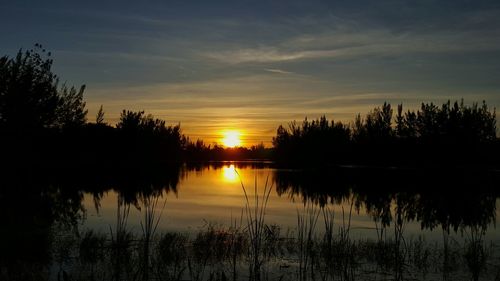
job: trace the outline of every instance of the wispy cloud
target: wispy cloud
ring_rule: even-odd
[[[271,69],[264,69],[265,71],[273,73],[282,74],[294,74],[294,72],[287,71],[279,69],[275,69],[269,68]]]
[[[493,34],[499,30],[482,31],[478,29],[452,33],[445,31],[431,33],[421,32],[394,33],[390,30],[382,29],[379,30],[371,30],[327,33],[321,34],[310,34],[306,36],[300,36],[289,38],[274,45],[262,46],[254,48],[237,48],[205,53],[202,55],[208,58],[231,64],[248,63],[266,63],[335,58],[351,58],[369,56],[397,56],[405,54],[428,53],[440,54],[440,53],[467,52],[500,51],[500,39]]]
[[[274,127],[294,119],[300,120],[306,115],[312,118],[325,114],[338,119],[351,120],[355,113],[367,111],[385,101],[417,107],[420,101],[441,101],[446,99],[487,100],[490,105],[500,107],[499,83],[500,47],[500,11],[495,1],[473,1],[467,4],[455,0],[423,1],[416,4],[411,1],[290,1],[289,6],[262,0],[244,4],[227,1],[218,4],[207,1],[187,1],[181,5],[157,1],[146,6],[136,1],[125,4],[118,0],[92,1],[63,1],[59,3],[16,3],[24,1],[2,1],[0,31],[6,37],[0,44],[1,54],[14,54],[21,47],[29,47],[34,38],[42,38],[43,44],[53,52],[55,59],[54,69],[70,84],[87,84],[86,101],[92,116],[102,103],[113,123],[122,109],[146,110],[173,123],[181,121],[186,133],[203,137],[213,133],[217,128],[239,124],[264,139],[270,140]]]
[[[272,62],[287,61],[299,59],[305,56],[299,52],[284,52],[280,51],[273,47],[268,47],[266,48],[250,49],[228,50],[230,51],[214,52],[208,53],[205,55],[209,58],[228,63],[235,63],[258,62]]]

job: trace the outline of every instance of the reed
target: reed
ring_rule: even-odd
[[[241,223],[241,219],[238,227],[236,223],[232,224],[228,231],[229,235],[229,262],[231,270],[231,276],[233,281],[238,280],[238,266],[241,256],[245,253],[248,246],[248,240],[245,234],[242,230]]]
[[[141,268],[142,274],[142,280],[145,281],[149,280],[150,264],[150,260],[151,244],[162,216],[164,210],[166,205],[166,200],[164,200],[163,205],[159,213],[156,212],[157,208],[161,194],[153,194],[155,195],[142,196],[141,200],[143,204],[144,212],[144,219],[140,221],[141,228],[142,232],[142,239],[141,243],[142,249]]]
[[[355,247],[354,243],[351,241],[350,236],[351,225],[352,217],[352,213],[354,205],[354,199],[350,197],[350,206],[348,214],[346,219],[346,213],[344,208],[342,205],[342,223],[339,228],[339,250],[340,280],[345,281],[349,281],[354,280],[354,271],[356,266]]]
[[[397,277],[395,273],[397,260],[402,255],[395,255],[396,242],[392,235],[382,244],[375,239],[361,240],[353,240],[349,220],[352,215],[348,207],[343,210],[337,223],[333,221],[334,213],[331,209],[315,209],[307,206],[300,213],[303,230],[293,234],[294,238],[281,236],[279,227],[266,225],[261,250],[262,267],[260,274],[261,280],[316,280],[320,281],[335,280],[395,280],[398,276],[405,280],[432,280],[441,279],[444,244],[438,243],[428,243],[423,238],[409,239],[400,254],[404,254],[404,269]],[[202,227],[195,237],[191,237],[186,234],[170,232],[152,237],[150,262],[148,280],[255,280],[256,276],[250,276],[243,273],[252,266],[250,233],[245,225],[227,227],[209,224]],[[143,249],[141,239],[137,245],[131,233],[120,251],[116,243],[116,235],[109,241],[102,235],[89,231],[79,237],[79,241],[61,233],[59,246],[65,247],[66,259],[71,262],[66,264],[60,276],[67,276],[73,280],[142,280]],[[485,245],[482,231],[471,229],[463,244],[459,244],[451,238],[448,245],[450,269],[447,273],[449,278],[455,280],[494,280],[499,267],[498,256],[493,255]],[[322,237],[316,234],[315,222],[318,218],[322,211],[326,230]],[[380,264],[386,264],[382,271],[374,270]],[[58,274],[58,268],[54,266],[54,277]],[[384,257],[380,256],[379,251],[389,254]],[[120,262],[120,272],[114,267]],[[120,252],[126,256],[116,256]]]
[[[156,246],[156,253],[155,257],[152,261],[155,265],[156,280],[182,280],[183,275],[187,268],[186,258],[188,257],[187,250],[188,237],[183,234],[172,232],[162,234]]]
[[[479,280],[480,275],[485,269],[487,264],[486,262],[488,258],[488,250],[484,243],[485,228],[477,226],[478,227],[470,227],[470,231],[466,233],[466,238],[464,250],[464,256],[466,264],[471,274],[471,279],[475,281]]]
[[[318,207],[312,203],[306,202],[304,204],[302,212],[297,211],[297,244],[299,251],[298,255],[299,259],[298,279],[304,281],[308,279],[308,271],[314,281],[315,250],[314,247],[316,225],[320,214],[320,211]]]
[[[96,267],[98,263],[103,261],[105,257],[105,253],[106,237],[104,234],[97,233],[92,230],[88,230],[80,237],[79,248],[79,261],[81,266],[87,267],[90,275],[89,279],[94,280],[98,279],[96,275]]]
[[[255,177],[254,184],[254,191],[253,196],[249,195],[241,178],[238,172],[237,173],[240,178],[241,186],[243,190],[245,199],[245,204],[244,211],[246,219],[246,230],[248,234],[250,244],[249,251],[249,261],[250,259],[249,268],[250,280],[260,281],[262,272],[261,271],[265,259],[263,253],[263,248],[266,228],[265,221],[266,210],[269,200],[270,193],[274,184],[269,184],[269,174],[266,178],[262,195],[259,195],[257,181],[257,177]]]
[[[403,280],[403,276],[405,268],[405,263],[407,251],[406,242],[404,236],[404,232],[406,223],[403,217],[403,210],[400,208],[398,203],[395,212],[395,222],[393,223],[394,227],[394,243],[393,247],[394,267],[394,279],[397,281]]]
[[[335,223],[334,221],[335,217],[335,211],[326,206],[321,209],[322,213],[325,230],[322,241],[321,240],[320,255],[322,260],[322,264],[323,268],[320,272],[321,276],[321,280],[325,281],[328,280],[333,280],[336,272],[335,267],[335,259],[336,244],[334,231]]]
[[[115,281],[123,280],[132,274],[131,257],[131,252],[130,252],[133,240],[133,234],[127,229],[127,224],[130,211],[130,204],[126,203],[122,196],[118,196],[117,203],[117,215],[115,233],[110,225],[111,240],[110,247],[111,250],[110,255],[111,268],[113,269],[112,280],[117,280]],[[126,273],[124,277],[122,273]]]
[[[417,269],[416,273],[421,275],[422,280],[427,280],[427,275],[432,264],[431,258],[432,256],[432,250],[426,242],[424,236],[418,236],[417,240],[411,239],[408,245],[408,262],[416,269]]]

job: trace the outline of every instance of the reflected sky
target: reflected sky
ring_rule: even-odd
[[[177,231],[193,233],[208,223],[228,226],[232,224],[241,225],[245,224],[244,207],[246,202],[240,180],[239,174],[248,195],[251,206],[253,206],[256,192],[260,198],[264,191],[266,180],[268,180],[268,189],[273,184],[273,169],[267,168],[263,169],[245,168],[236,168],[234,164],[228,164],[219,168],[204,167],[201,172],[189,171],[178,187],[178,193],[169,193],[160,198],[160,202],[166,201],[166,206],[162,215],[162,220],[159,226],[159,231]],[[266,223],[280,225],[284,231],[291,230],[295,227],[297,219],[297,213],[303,211],[304,205],[299,198],[291,198],[287,196],[279,196],[274,189],[270,195],[268,207],[266,211]],[[116,223],[117,194],[113,192],[108,192],[101,201],[101,207],[98,214],[95,210],[92,196],[86,194],[84,204],[88,212],[84,227],[90,227],[105,232],[109,231],[109,227],[114,227]],[[374,226],[371,218],[363,213],[353,212],[353,227],[360,230],[359,234],[371,233]],[[141,231],[140,223],[143,215],[141,211],[132,206],[128,224],[132,231]],[[337,214],[342,214],[342,208],[348,211],[351,206],[347,203],[333,207]],[[164,204],[160,203],[155,211],[161,212]],[[341,215],[337,215],[336,221],[341,223]],[[321,230],[323,224],[318,224]]]
[[[209,143],[219,140],[218,132],[231,128],[245,128],[244,146],[262,141],[269,144],[278,125],[307,117],[314,118],[324,114],[337,120],[351,121],[358,112],[365,113],[386,101],[405,104],[414,109],[421,102],[437,102],[465,98],[466,102],[487,100],[491,107],[500,107],[500,1],[476,1],[454,0],[432,1],[185,1],[38,1],[0,1],[0,31],[3,35],[0,45],[0,55],[14,55],[21,48],[28,48],[39,42],[54,54],[56,73],[68,84],[87,84],[86,97],[90,120],[103,103],[108,123],[115,123],[122,109],[144,110],[166,120],[171,124],[181,123],[184,132],[194,138],[203,138]]]
[[[239,177],[234,165],[232,164],[228,166],[224,166],[222,169],[223,173],[223,180],[229,182],[237,182],[239,181]]]
[[[272,168],[265,168],[237,167],[233,164],[228,164],[218,168],[206,166],[199,171],[192,170],[187,172],[186,176],[181,180],[176,193],[171,192],[162,196],[156,210],[157,214],[162,213],[162,218],[159,227],[159,232],[176,231],[194,233],[207,224],[229,225],[242,225],[246,224],[244,209],[246,202],[240,180],[240,175],[250,201],[253,207],[255,191],[259,196],[263,195],[266,180],[269,180],[268,188],[274,181]],[[291,197],[288,193],[281,196],[273,189],[270,196],[265,218],[266,224],[276,224],[282,227],[284,233],[295,230],[297,222],[297,215],[306,211],[299,195]],[[376,237],[375,224],[372,217],[367,214],[363,206],[357,211],[354,207],[351,212],[351,202],[347,200],[341,203],[333,204],[328,206],[334,213],[334,219],[337,226],[347,224],[351,213],[351,228],[353,237],[365,239]],[[92,195],[86,194],[84,200],[84,204],[87,211],[87,218],[82,227],[95,229],[105,233],[116,225],[117,194],[113,191],[108,193],[102,198],[100,211],[96,212]],[[434,239],[438,241],[442,238],[442,233],[439,227],[434,231],[422,230],[419,221],[405,222],[405,232],[409,238],[424,235],[429,239]],[[128,223],[131,231],[136,232],[141,232],[140,223],[144,215],[141,211],[132,206]],[[492,225],[487,232],[486,239],[498,241],[500,235],[500,230]],[[323,231],[324,225],[320,215],[317,231]],[[497,206],[500,206],[500,199],[497,199]],[[167,201],[163,210],[163,201]],[[389,232],[394,231],[389,226]],[[497,223],[499,217],[497,209]]]

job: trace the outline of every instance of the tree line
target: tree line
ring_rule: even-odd
[[[311,121],[306,118],[301,124],[292,121],[287,128],[281,125],[277,130],[277,134],[273,139],[276,160],[291,163],[312,163],[359,164],[432,165],[445,163],[463,165],[492,164],[498,152],[499,142],[496,135],[496,109],[490,109],[485,102],[466,105],[462,99],[453,103],[449,101],[439,106],[432,103],[422,103],[418,110],[403,110],[403,105],[399,103],[395,117],[391,104],[386,103],[376,108],[363,117],[359,113],[352,123],[329,121],[325,116]]]
[[[29,164],[35,167],[50,164],[55,167],[82,166],[98,169],[95,165],[107,165],[129,169],[188,161],[271,159],[281,163],[305,165],[314,164],[390,164],[403,165],[411,163],[481,163],[492,164],[494,155],[498,155],[498,141],[496,135],[496,113],[484,103],[468,106],[461,102],[447,102],[440,106],[423,102],[420,109],[403,111],[403,105],[398,105],[396,115],[388,102],[376,108],[363,117],[358,114],[352,123],[328,121],[325,116],[311,121],[306,118],[302,123],[293,122],[287,127],[279,126],[270,149],[261,144],[250,147],[227,148],[217,145],[209,145],[200,140],[193,141],[182,133],[180,124],[168,125],[164,121],[142,111],[123,110],[117,124],[113,126],[105,122],[105,114],[102,105],[92,122],[88,120],[88,113],[83,96],[86,85],[78,87],[65,85],[52,70],[53,58],[39,43],[33,49],[25,51],[20,50],[15,57],[4,56],[0,58],[0,144],[5,156],[3,164],[14,167]]]
[[[112,165],[119,168],[135,168],[165,164],[178,164],[184,161],[239,160],[270,157],[270,149],[258,145],[251,147],[225,148],[219,145],[207,145],[201,140],[193,141],[182,133],[180,124],[168,125],[164,121],[142,111],[123,110],[117,123],[113,126],[105,122],[105,113],[102,105],[93,121],[88,119],[88,111],[83,97],[85,85],[80,87],[68,86],[59,79],[52,71],[53,61],[51,53],[46,51],[41,44],[35,44],[34,48],[26,51],[20,50],[15,57],[4,56],[0,58],[0,120],[1,148],[5,157],[3,162],[4,166],[24,167],[28,164],[35,167],[51,165],[55,167],[82,166],[89,167],[93,162],[102,165]]]

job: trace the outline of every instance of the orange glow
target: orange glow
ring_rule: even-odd
[[[240,136],[241,138],[241,133],[238,131],[233,130],[229,131],[224,131],[223,133],[223,137],[222,142],[224,146],[232,148],[233,147],[241,146],[241,141]]]
[[[235,166],[231,164],[230,166],[223,167],[223,176],[224,180],[230,182],[234,182],[238,180],[238,175],[235,169]]]

